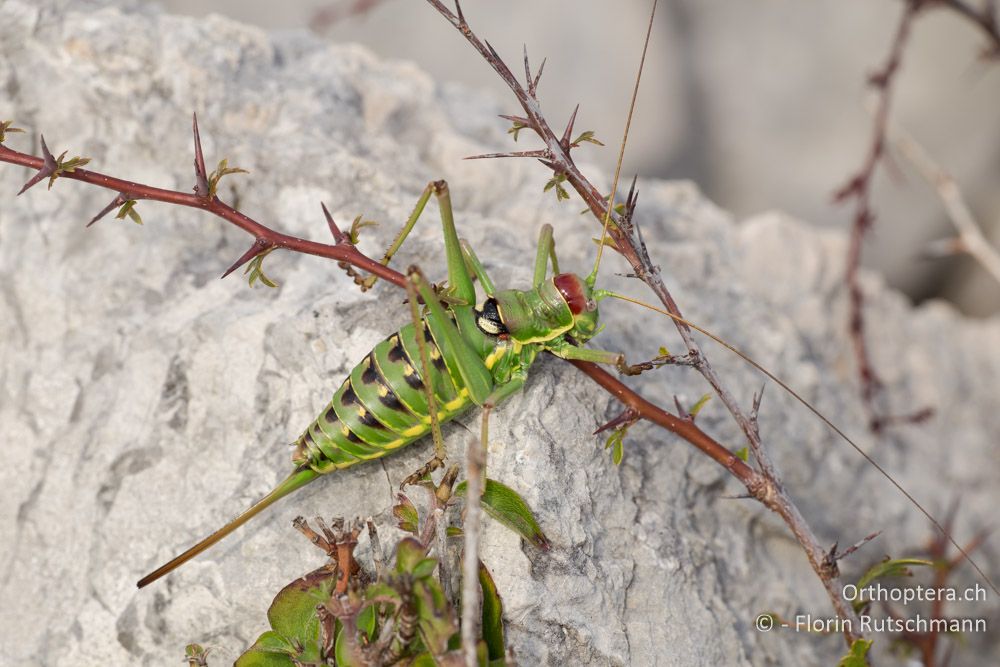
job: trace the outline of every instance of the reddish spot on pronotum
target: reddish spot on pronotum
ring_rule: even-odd
[[[568,273],[564,273],[558,275],[553,278],[553,282],[565,300],[574,316],[579,314],[588,308],[588,299],[582,282],[578,276]]]

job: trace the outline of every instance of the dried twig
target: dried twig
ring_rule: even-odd
[[[934,160],[922,145],[909,133],[897,124],[889,124],[888,133],[891,142],[914,166],[921,175],[936,191],[950,220],[958,233],[957,237],[935,242],[932,254],[965,253],[975,259],[993,278],[996,282],[1000,284],[1000,253],[991,245],[981,229],[954,178]]]
[[[461,606],[461,622],[462,644],[466,667],[475,667],[479,664],[476,650],[479,633],[481,610],[479,574],[479,553],[481,529],[481,496],[483,492],[489,417],[493,406],[485,405],[481,417],[482,422],[480,438],[471,440],[467,446],[465,471],[467,482],[464,519],[462,524],[464,541],[463,560],[463,572]]]

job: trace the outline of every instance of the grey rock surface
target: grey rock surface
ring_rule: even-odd
[[[113,194],[66,180],[13,197],[29,173],[0,164],[0,424],[0,602],[0,648],[17,665],[174,665],[189,641],[214,646],[217,665],[232,659],[265,628],[268,602],[281,586],[319,564],[319,555],[289,525],[293,516],[372,516],[389,536],[394,488],[430,454],[426,444],[318,482],[282,503],[240,533],[148,590],[136,591],[134,580],[250,504],[289,470],[288,447],[355,362],[407,317],[399,291],[385,286],[362,295],[330,261],[276,253],[266,263],[277,290],[251,289],[237,277],[217,278],[250,242],[241,231],[192,210],[140,203],[144,226],[109,219],[86,231],[82,226]],[[11,147],[36,150],[39,131],[54,151],[91,156],[95,169],[181,190],[192,186],[190,112],[198,111],[209,164],[224,157],[252,173],[226,179],[221,193],[257,219],[291,234],[325,240],[320,200],[343,222],[360,213],[384,222],[363,246],[377,254],[429,179],[446,178],[451,185],[458,224],[501,286],[527,283],[537,228],[552,221],[564,266],[585,274],[593,263],[593,227],[576,200],[558,206],[542,188],[547,175],[536,164],[462,161],[460,157],[508,146],[495,102],[466,89],[440,85],[406,62],[383,62],[356,45],[328,46],[299,33],[275,36],[217,17],[196,21],[119,3],[8,0],[0,5],[0,119],[13,118],[31,134],[10,136]],[[511,646],[521,665],[832,664],[843,649],[837,637],[754,630],[757,613],[831,615],[829,603],[785,526],[753,503],[727,498],[742,491],[722,470],[670,435],[640,424],[629,435],[624,463],[616,468],[591,431],[618,411],[607,395],[566,364],[544,358],[525,389],[493,414],[489,472],[525,495],[553,543],[552,552],[540,554],[497,525],[486,528],[484,556],[504,597]],[[995,388],[1000,380],[1000,320],[966,321],[941,303],[914,308],[866,275],[875,357],[896,410],[933,405],[935,419],[895,430],[876,442],[864,435],[841,280],[844,241],[775,213],[740,222],[711,204],[690,183],[642,182],[640,218],[649,247],[686,314],[753,355],[864,441],[907,487],[939,514],[960,495],[959,539],[994,521],[1000,478]],[[914,509],[800,406],[771,386],[760,424],[791,492],[823,542],[849,544],[878,529],[884,536],[844,567],[852,576],[885,553],[902,556],[931,535]],[[607,330],[594,342],[637,359],[680,346],[670,324],[623,304],[606,304]],[[671,368],[633,383],[651,400],[692,404],[707,388],[691,371]],[[443,274],[439,225],[430,213],[407,245],[399,264],[417,262],[436,277]],[[746,404],[763,380],[725,352],[707,348],[717,369]],[[988,664],[1000,658],[995,634],[970,635],[955,664]],[[735,449],[743,446],[731,421],[715,400],[698,416],[705,428]],[[445,431],[456,456],[479,423],[474,413]],[[609,257],[602,284],[640,295],[640,284],[614,276],[626,266]],[[998,622],[995,597],[954,613]],[[997,578],[997,549],[988,546],[978,557]]]

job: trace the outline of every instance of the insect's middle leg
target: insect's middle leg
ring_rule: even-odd
[[[538,288],[545,279],[547,267],[550,260],[552,265],[553,273],[558,274],[559,268],[555,250],[555,245],[552,226],[548,224],[543,224],[540,230],[534,266],[533,282],[532,283],[533,287]]]

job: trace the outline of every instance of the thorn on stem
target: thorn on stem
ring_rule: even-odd
[[[547,149],[537,149],[539,150],[520,151],[493,153],[483,154],[464,157],[465,160],[481,159],[504,158],[548,158],[550,155]]]
[[[537,87],[545,65],[546,59],[543,60],[533,79],[531,73],[526,45],[523,45],[523,55],[526,84],[528,88],[528,95],[533,98],[536,96]]]
[[[624,425],[630,425],[639,420],[639,414],[635,409],[628,407],[621,413],[604,424],[594,431],[593,435],[597,435],[608,430],[618,428]]]
[[[325,204],[326,203],[321,202],[321,206],[330,230],[336,244],[340,245],[345,243],[349,243],[348,237],[340,229]]]
[[[210,188],[203,153],[196,113],[193,113],[193,131],[195,154],[194,164],[196,175],[196,183],[194,191],[198,196],[206,198],[210,196]]]
[[[223,279],[252,259],[274,246],[266,240],[262,238],[257,238],[252,245],[234,264],[229,267],[221,277]]]
[[[565,151],[569,151],[571,147],[570,142],[575,121],[579,109],[579,105],[578,103],[572,112],[560,141],[560,143]]]
[[[50,178],[55,174],[58,167],[58,163],[48,148],[43,135],[41,135],[41,147],[44,160],[44,164],[24,185],[18,193],[18,197],[30,188],[46,178]]]
[[[87,223],[86,227],[90,227],[101,219],[114,209],[122,206],[132,197],[128,197],[125,193],[119,193],[111,202]]]

